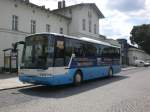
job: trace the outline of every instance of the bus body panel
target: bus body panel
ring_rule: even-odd
[[[19,80],[25,83],[39,84],[44,85],[57,85],[68,84],[73,83],[75,74],[79,69],[82,73],[84,82],[86,80],[88,80],[103,77],[108,76],[108,71],[109,73],[110,67],[113,71],[113,75],[121,71],[120,58],[120,48],[113,46],[109,44],[98,41],[99,40],[87,39],[88,38],[81,39],[73,37],[68,37],[63,35],[45,34],[36,34],[30,36],[26,38],[25,43],[22,60],[23,59],[24,64],[19,75]]]
[[[81,71],[83,75],[83,79],[84,81],[97,78],[104,77],[108,76],[108,71],[110,67],[106,66],[102,67],[89,67],[79,68],[69,69],[67,74],[61,74],[53,75],[46,77],[36,76],[32,76],[32,74],[28,74],[20,75],[19,78],[20,81],[34,84],[51,85],[60,85],[73,83],[73,79],[75,74],[77,70],[81,70]],[[113,73],[117,73],[120,72],[120,67],[116,65],[112,67],[113,69]]]
[[[87,67],[81,69],[81,70],[83,74],[83,78],[85,78],[82,80],[88,80],[96,78],[103,77],[107,76],[108,72],[107,74],[107,69],[110,67],[88,67],[86,68]]]

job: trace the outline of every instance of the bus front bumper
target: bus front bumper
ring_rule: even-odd
[[[67,77],[66,75],[53,76],[45,77],[33,76],[29,76],[23,75],[25,76],[19,76],[19,80],[24,83],[28,83],[38,85],[46,85],[50,86],[57,85],[68,84],[73,82],[72,78]]]

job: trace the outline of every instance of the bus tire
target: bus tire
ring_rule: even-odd
[[[81,84],[83,80],[82,74],[81,71],[77,71],[75,75],[74,76],[74,85],[77,86],[81,85]]]
[[[113,69],[111,67],[108,72],[108,77],[113,77]]]

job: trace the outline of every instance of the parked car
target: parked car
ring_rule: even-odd
[[[144,65],[146,67],[150,66],[150,63],[149,62],[145,62]]]
[[[150,66],[150,63],[148,62],[146,62],[142,60],[135,60],[135,66],[141,67],[145,66],[146,67]]]

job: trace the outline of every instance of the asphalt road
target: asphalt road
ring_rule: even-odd
[[[85,83],[78,87],[75,87],[71,85],[67,86],[55,87],[51,87],[39,86],[24,88],[10,90],[0,91],[0,112],[149,112],[150,110],[150,67],[148,68],[140,68],[132,70],[124,71],[112,78],[108,79],[109,78],[104,78],[91,81],[89,81]]]

